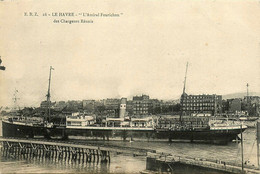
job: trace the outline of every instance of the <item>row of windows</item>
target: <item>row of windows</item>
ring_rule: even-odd
[[[134,111],[138,111],[138,110],[142,111],[142,110],[146,111],[144,110],[148,110],[148,108],[134,108]]]
[[[215,102],[215,100],[207,100],[209,99],[205,100],[185,100],[184,98],[183,102]]]
[[[216,104],[212,103],[183,103],[183,106],[213,106]]]
[[[133,104],[141,104],[146,103],[147,104],[151,104],[151,102],[143,101],[139,102],[141,101],[134,101]]]
[[[145,106],[135,106],[132,108],[144,108],[148,109],[148,106],[144,107]]]
[[[214,107],[186,107],[188,108],[183,108],[183,110],[214,110]]]
[[[215,97],[215,96],[188,96],[184,97],[184,99],[214,99]],[[220,99],[220,96],[217,96],[216,95],[216,99]]]
[[[147,111],[143,111],[137,112],[135,111],[132,113],[137,114],[148,114],[148,112]]]
[[[194,122],[203,121],[207,121],[210,119],[208,118],[201,118],[192,117],[188,118],[182,118],[182,121],[185,122]],[[180,119],[179,118],[175,118],[171,119],[171,118],[169,119],[162,118],[158,119],[158,122],[163,123],[174,123],[179,122]]]
[[[183,108],[216,108],[213,106],[183,106]]]
[[[134,107],[145,106],[143,107],[148,106],[150,105],[147,104],[138,104],[134,105]]]

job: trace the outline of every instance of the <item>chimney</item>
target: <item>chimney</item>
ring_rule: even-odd
[[[120,107],[119,117],[122,118],[124,118],[126,115],[126,108],[127,98],[121,98]]]

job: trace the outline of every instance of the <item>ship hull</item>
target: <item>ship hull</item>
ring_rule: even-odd
[[[2,121],[2,127],[3,137],[27,137],[32,138],[38,136],[43,136],[49,138],[52,136],[59,136],[62,138],[75,137],[79,136],[87,138],[91,138],[107,140],[115,139],[120,140],[128,140],[126,141],[138,140],[159,141],[163,140],[174,141],[197,142],[209,143],[218,144],[226,144],[231,141],[237,139],[238,134],[245,130],[245,128],[241,129],[223,130],[212,130],[208,129],[198,130],[178,130],[172,131],[166,130],[138,129],[123,129],[125,128],[117,129],[113,128],[113,127],[105,129],[91,128],[93,129],[83,128],[48,128],[37,126],[33,126],[19,125],[6,121]]]
[[[239,133],[240,135],[241,131],[244,131],[245,129],[245,128],[241,130],[240,129],[228,130],[212,130],[208,129],[202,130],[196,130],[176,131],[170,131],[160,132],[158,135],[162,138],[167,138],[170,140],[168,141],[181,140],[187,140],[191,142],[205,142],[215,144],[226,144],[231,141],[237,139]]]
[[[50,138],[50,136],[64,135],[64,130],[62,129],[51,128],[47,128],[42,126],[37,126],[25,125],[17,124],[7,121],[2,121],[2,131],[3,137],[11,137],[24,138],[28,138],[41,137]]]
[[[166,140],[169,141],[194,142],[197,142],[217,144],[226,144],[231,141],[237,139],[238,134],[242,133],[240,129],[230,130],[197,130],[167,131],[146,130],[99,130],[79,129],[66,129],[66,133],[69,135],[87,137],[97,138],[101,138],[105,140],[114,139],[128,140],[130,141],[137,140],[160,141]],[[246,130],[244,128],[242,131]]]

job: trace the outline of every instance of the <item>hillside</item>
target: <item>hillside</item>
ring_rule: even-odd
[[[240,98],[244,98],[244,96],[248,95],[244,92],[240,92],[242,93],[235,93],[223,95],[222,96],[223,99]],[[258,92],[250,92],[249,95],[252,96],[260,96],[260,93]]]

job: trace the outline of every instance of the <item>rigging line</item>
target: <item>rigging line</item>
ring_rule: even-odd
[[[29,103],[31,104],[23,107],[34,107],[32,108],[37,107],[40,105],[41,101],[43,101],[42,99],[39,104],[39,101],[37,101],[33,100],[35,101]]]
[[[57,97],[57,96],[55,92],[56,91],[51,89],[50,91],[52,94],[52,99],[58,98]]]

